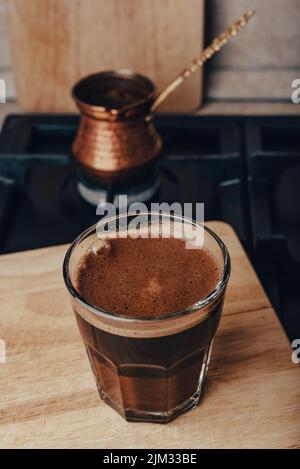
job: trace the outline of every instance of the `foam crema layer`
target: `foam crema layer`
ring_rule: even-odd
[[[92,325],[106,332],[119,336],[135,338],[155,338],[167,336],[180,333],[193,327],[205,320],[219,305],[223,300],[222,296],[207,305],[197,309],[196,305],[190,312],[186,311],[176,316],[150,320],[144,320],[133,318],[123,318],[104,313],[90,307],[88,307],[78,299],[72,298],[72,305],[76,313],[80,315],[85,320]]]
[[[222,299],[222,292],[219,288],[222,268],[222,258],[211,250],[206,238],[202,236],[201,248],[198,244],[200,237],[192,236],[196,229],[204,231],[203,227],[189,226],[182,230],[182,223],[172,222],[169,227],[164,224],[140,227],[136,229],[113,230],[108,233],[95,233],[83,240],[79,251],[73,260],[73,284],[80,295],[72,297],[72,304],[77,314],[94,326],[107,332],[121,336],[147,338],[164,336],[174,334],[190,328],[204,320]]]

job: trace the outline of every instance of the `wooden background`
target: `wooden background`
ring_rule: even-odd
[[[206,5],[205,25],[206,33],[206,42],[210,39],[244,11],[250,8],[256,9],[256,15],[251,24],[236,41],[232,41],[221,53],[213,59],[206,70],[205,81],[205,96],[210,100],[216,101],[223,100],[272,101],[277,100],[290,101],[290,85],[292,80],[300,76],[300,56],[299,52],[300,36],[300,0],[234,0],[207,0]],[[0,0],[0,78],[6,79],[8,99],[15,99],[15,90],[13,82],[10,53],[5,22],[4,8],[5,0]],[[188,8],[192,0],[179,0]],[[181,38],[179,29],[177,38]]]
[[[75,106],[70,95],[71,88],[76,81],[86,75],[103,70],[110,70],[128,68],[149,76],[156,84],[158,90],[162,90],[186,65],[191,59],[199,54],[204,44],[204,0],[188,0],[188,9],[184,0],[125,0],[27,0],[9,0],[6,4],[15,82],[18,98],[22,108],[28,111],[44,111],[57,112],[74,110]],[[198,108],[202,94],[202,69],[171,96],[163,107],[168,110],[190,110]]]

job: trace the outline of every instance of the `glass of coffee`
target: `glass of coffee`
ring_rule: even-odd
[[[64,279],[69,292],[78,325],[92,368],[101,398],[128,421],[138,421],[167,422],[186,410],[195,407],[199,402],[209,362],[214,337],[219,324],[225,292],[230,273],[230,257],[225,245],[217,235],[207,227],[186,218],[172,214],[148,212],[138,216],[125,214],[103,219],[96,225],[89,228],[76,239],[67,252],[64,263]],[[202,233],[201,244],[196,233]]]

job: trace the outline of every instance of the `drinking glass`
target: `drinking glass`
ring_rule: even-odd
[[[203,247],[212,254],[219,265],[221,274],[220,279],[215,287],[205,298],[201,298],[193,305],[181,311],[171,311],[163,317],[130,317],[124,312],[117,313],[104,310],[88,302],[76,289],[75,281],[78,265],[85,254],[98,245],[100,236],[115,236],[127,230],[135,215],[117,215],[109,219],[105,218],[96,225],[89,228],[76,239],[66,253],[63,269],[65,282],[69,293],[81,336],[86,349],[101,398],[128,421],[138,421],[167,422],[183,412],[196,406],[199,402],[210,358],[213,342],[219,323],[226,289],[230,273],[230,257],[227,249],[222,241],[211,229],[192,220],[177,215],[148,212],[139,224],[139,230],[152,228],[157,236],[163,236],[165,226],[169,223],[178,235],[178,229],[184,224],[192,230],[203,230]],[[165,292],[167,296],[173,292]]]

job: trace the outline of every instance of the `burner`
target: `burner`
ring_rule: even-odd
[[[55,174],[56,183],[59,185],[57,196],[58,204],[66,224],[68,220],[71,224],[75,223],[78,227],[77,232],[81,231],[90,225],[95,224],[99,218],[96,214],[96,204],[91,203],[82,196],[79,190],[78,173],[71,167],[66,166],[64,170],[60,169],[61,179]],[[126,194],[128,199],[128,205],[132,202],[143,201],[147,204],[153,202],[165,202],[172,203],[175,201],[182,200],[183,196],[182,191],[182,184],[174,171],[164,165],[160,165],[158,174],[152,180],[152,184],[139,185],[140,192],[132,193],[120,192],[120,196]],[[98,199],[97,205],[102,201],[107,201],[111,195],[102,188],[103,199]],[[118,194],[113,194],[113,198],[116,208],[118,208]],[[148,197],[146,202],[145,194]],[[99,195],[99,189],[96,194]],[[140,200],[137,199],[139,194]],[[82,184],[85,190],[86,187]]]
[[[126,195],[127,199],[128,205],[134,202],[146,202],[153,198],[153,197],[157,192],[160,186],[160,180],[159,173],[157,170],[152,176],[145,181],[142,182],[133,186],[114,186],[112,185],[108,187],[102,186],[92,181],[80,172],[79,175],[79,180],[77,186],[79,193],[84,200],[93,206],[97,207],[101,203],[111,202],[118,208],[119,195]]]

